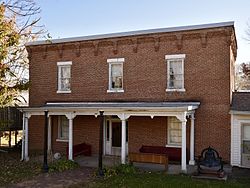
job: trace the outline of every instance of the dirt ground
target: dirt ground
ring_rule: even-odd
[[[85,182],[87,183],[92,178],[94,173],[94,168],[82,167],[81,168],[73,170],[69,170],[64,172],[58,173],[47,173],[41,174],[35,177],[30,180],[28,180],[18,183],[17,184],[8,186],[8,187],[13,188],[35,187],[38,188],[49,188],[47,187],[54,188],[61,188],[65,187],[72,186],[75,184],[79,184],[79,183],[83,184]]]

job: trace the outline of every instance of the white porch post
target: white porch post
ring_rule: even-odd
[[[23,120],[22,135],[22,146],[21,161],[25,160],[24,159],[24,155],[25,157],[24,153],[25,147],[25,113],[23,113]]]
[[[125,164],[126,160],[126,120],[124,119],[122,119],[122,141],[121,156],[121,160],[122,164]]]
[[[68,158],[69,160],[73,160],[73,119],[69,119],[69,154]]]
[[[25,139],[24,154],[24,160],[27,161],[29,160],[28,151],[28,119],[29,119],[31,115],[26,113],[25,114],[24,122],[25,126],[24,125],[25,129]]]
[[[194,119],[194,114],[192,114],[190,119],[191,119],[190,135],[190,158],[189,165],[195,165],[194,154],[194,121],[195,117]]]
[[[130,118],[129,117],[129,115],[122,114],[118,115],[118,116],[122,122],[122,131],[121,146],[121,163],[124,164],[126,163],[126,119]]]
[[[181,168],[182,172],[186,173],[187,169],[186,162],[186,121],[182,121],[182,145],[181,152],[182,156],[180,157],[182,157],[181,164]]]
[[[49,116],[48,119],[49,119],[48,124],[48,153],[52,152],[51,151],[51,134],[52,136],[51,132],[51,128],[52,130],[51,125],[51,116]]]
[[[68,157],[69,160],[73,160],[73,120],[76,115],[72,113],[68,113],[70,114],[66,114],[67,119],[68,117],[69,123],[69,137],[68,135],[69,139],[69,143],[68,141],[69,146]]]

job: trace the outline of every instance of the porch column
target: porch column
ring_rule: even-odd
[[[122,122],[122,130],[121,145],[121,163],[124,164],[126,163],[126,119],[130,118],[129,117],[129,115],[121,114],[122,115],[118,115],[118,116]]]
[[[100,121],[99,136],[99,149],[98,164],[98,170],[99,176],[103,176],[104,175],[103,168],[103,163],[102,159],[103,153],[103,133],[104,117],[104,111],[99,111],[100,115]]]
[[[124,119],[122,119],[122,135],[121,146],[122,144],[121,149],[121,163],[124,164],[126,163],[126,120]]]
[[[190,158],[189,165],[195,165],[194,154],[194,121],[195,117],[194,119],[194,114],[192,114],[190,119],[191,119],[190,135]]]
[[[66,114],[67,119],[68,117],[69,123],[69,137],[68,135],[69,139],[69,143],[68,141],[69,146],[68,157],[69,160],[73,160],[73,120],[76,115],[72,113],[68,113],[70,114]]]
[[[24,155],[24,160],[27,161],[29,160],[28,151],[28,121],[31,116],[30,114],[25,113],[24,123],[25,125],[24,124],[25,129],[24,138],[25,138]]]
[[[181,152],[182,156],[180,157],[182,157],[181,164],[181,169],[183,173],[186,173],[187,169],[186,164],[186,121],[182,121],[182,145]]]
[[[23,119],[22,134],[22,146],[21,161],[25,160],[24,159],[25,154],[24,156],[24,154],[25,150],[24,152],[25,148],[25,113],[23,113]]]
[[[51,132],[51,128],[52,130],[51,125],[51,116],[49,116],[48,119],[48,152],[50,155],[51,151],[51,134],[52,136]]]
[[[48,112],[46,109],[44,112],[45,123],[44,126],[44,157],[43,166],[43,170],[44,172],[48,172],[48,162],[47,158],[48,144]]]

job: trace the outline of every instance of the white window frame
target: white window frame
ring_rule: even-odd
[[[62,117],[64,116],[58,116],[58,133],[56,141],[61,142],[68,142],[69,139],[65,137],[63,137],[61,136],[62,122],[61,124],[62,120]],[[68,126],[69,128],[69,125]]]
[[[70,90],[62,90],[60,75],[61,75],[61,67],[70,67],[70,79],[72,78],[71,74],[72,76],[71,71],[72,61],[65,61],[63,62],[57,62],[58,72],[58,78],[57,76],[58,82],[58,88],[57,93],[71,93],[71,85],[70,86]],[[70,83],[71,84],[71,80]]]
[[[177,144],[178,143],[171,143],[170,135],[171,125],[170,127],[171,122],[171,118],[175,118],[174,117],[178,120],[179,119],[174,116],[169,116],[168,118],[168,122],[167,126],[168,124],[167,129],[167,142],[166,146],[168,147],[172,147],[181,148],[181,143]],[[180,123],[181,125],[181,122]]]
[[[184,54],[176,54],[174,55],[165,55],[165,59],[167,63],[167,87],[166,92],[176,91],[180,92],[184,92],[186,91],[184,85],[184,77],[185,79],[184,72],[184,63],[186,55]],[[181,60],[182,62],[182,76],[183,74],[182,83],[183,88],[179,89],[172,88],[168,88],[170,79],[170,61],[174,61],[175,60]]]
[[[112,59],[107,59],[107,63],[109,64],[109,84],[108,88],[107,93],[111,93],[118,92],[116,93],[123,92],[124,92],[123,86],[124,88],[123,82],[124,78],[123,71],[123,64],[125,60],[124,58],[110,58]],[[122,88],[112,88],[112,80],[111,75],[112,77],[111,69],[112,65],[115,65],[113,64],[118,64],[122,66]]]

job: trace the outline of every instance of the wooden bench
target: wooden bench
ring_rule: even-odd
[[[75,157],[82,154],[86,156],[91,156],[91,145],[84,143],[79,144],[73,145],[73,157]],[[67,156],[68,158],[68,145],[66,149]]]
[[[142,145],[142,147],[138,150],[142,153],[149,153],[160,154],[164,154],[168,156],[169,161],[181,161],[181,148],[170,147],[160,146],[152,146]],[[188,156],[189,151],[187,149],[187,162],[189,159],[189,154]]]
[[[165,165],[165,170],[169,169],[168,168],[168,156],[163,154],[146,153],[129,153],[129,159],[130,163],[136,162],[141,163],[150,163],[161,164]]]

